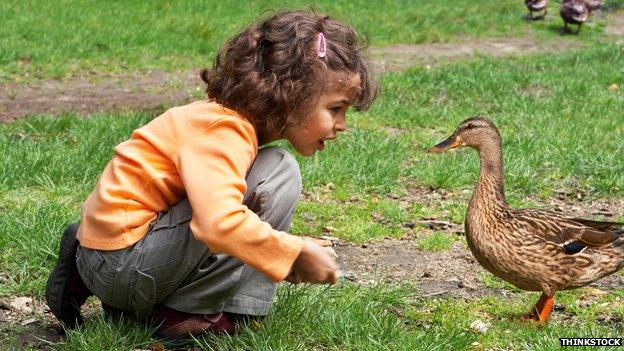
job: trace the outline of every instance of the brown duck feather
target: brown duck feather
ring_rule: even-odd
[[[614,243],[620,236],[624,224],[613,222],[604,222],[594,221],[576,218],[563,217],[556,213],[547,211],[529,210],[520,209],[515,211],[517,217],[521,222],[525,222],[534,230],[530,231],[536,235],[540,235],[546,240],[554,241],[559,244],[564,244],[569,242],[578,240],[587,245],[596,246],[601,246]],[[549,229],[544,231],[545,228]]]

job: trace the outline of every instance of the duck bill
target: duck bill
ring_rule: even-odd
[[[457,148],[461,146],[461,141],[458,137],[452,136],[451,136],[438,144],[428,149],[429,154],[430,153],[440,153],[445,151],[451,149]]]

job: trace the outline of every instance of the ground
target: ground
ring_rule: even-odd
[[[492,286],[484,280],[488,274],[476,261],[462,241],[455,241],[450,250],[433,252],[420,249],[415,243],[416,237],[428,235],[432,229],[441,230],[452,236],[464,236],[463,224],[441,221],[429,218],[410,222],[404,224],[415,229],[412,234],[401,239],[387,238],[376,242],[364,244],[352,244],[330,236],[322,237],[331,244],[337,253],[344,278],[360,284],[374,284],[378,282],[394,283],[407,281],[415,283],[421,298],[451,296],[461,298],[472,299],[488,295],[509,297],[516,293],[499,286]],[[50,342],[57,342],[61,340],[63,332],[45,304],[29,297],[14,297],[10,300],[0,300],[0,324],[19,325],[22,330],[20,334],[20,343],[42,349]],[[624,199],[615,201],[587,201],[579,198],[579,194],[561,192],[547,203],[541,203],[540,207],[567,214],[573,217],[588,217],[599,216],[608,219],[619,214],[624,206]],[[418,201],[424,204],[448,201],[448,196],[444,190],[435,190],[424,188],[411,189],[400,201]],[[624,275],[614,274],[591,285],[587,290],[587,294],[598,296],[605,293],[606,289],[624,286]],[[86,315],[99,313],[99,306],[97,300],[91,300],[82,308]],[[559,306],[552,318],[574,318],[573,314],[566,313],[563,306]],[[461,196],[467,199],[471,192],[463,191]],[[605,323],[621,323],[608,319]]]
[[[177,72],[173,73],[154,71],[124,75],[106,76],[92,75],[88,77],[71,80],[49,80],[27,85],[11,83],[0,84],[0,121],[9,121],[20,117],[37,114],[57,114],[72,111],[82,115],[100,111],[151,110],[158,111],[167,106],[184,103],[203,96],[202,83],[197,72]],[[440,62],[447,62],[453,60],[468,59],[478,54],[483,55],[499,56],[540,52],[558,52],[578,46],[576,42],[552,40],[548,41],[537,41],[530,38],[502,38],[493,40],[483,40],[460,43],[442,43],[411,45],[399,45],[371,49],[372,65],[375,71],[379,73],[399,71],[418,64],[433,66]]]
[[[405,225],[415,229],[411,235],[400,239],[389,238],[368,244],[355,244],[329,237],[338,255],[345,278],[363,284],[369,284],[378,280],[392,282],[413,281],[423,297],[451,295],[470,299],[488,294],[505,295],[513,294],[510,290],[490,286],[484,280],[485,272],[474,259],[462,241],[454,241],[451,250],[434,252],[418,249],[414,238],[427,233],[427,227],[457,236],[463,235],[463,224],[440,221],[433,219],[418,219]],[[69,110],[83,116],[98,111],[143,110],[161,111],[164,107],[183,103],[202,96],[201,83],[196,72],[153,72],[108,76],[93,76],[71,80],[51,80],[25,85],[7,83],[0,85],[0,121],[8,121],[35,114],[58,114]],[[540,52],[557,52],[570,49],[570,42],[554,41],[535,41],[530,38],[484,40],[452,44],[399,45],[372,49],[372,64],[377,72],[394,72],[418,64],[433,66],[442,61],[465,59],[478,55],[498,56]],[[43,349],[48,343],[60,341],[61,330],[43,302],[15,297],[9,300],[0,300],[0,324],[20,325],[23,329],[19,343]],[[574,216],[586,217],[599,216],[609,219],[620,214],[624,201],[589,201],[564,192],[547,202],[535,199],[542,207]],[[401,201],[414,201],[423,203],[445,201],[444,192],[420,187],[409,191]],[[592,285],[598,291],[614,286],[622,286],[624,279],[621,275],[613,275]],[[624,16],[620,15],[604,32],[618,36],[624,35]],[[98,310],[97,302],[93,301],[85,308],[93,313]],[[470,192],[462,195],[467,200]]]

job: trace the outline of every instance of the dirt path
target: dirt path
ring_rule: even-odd
[[[612,23],[608,26],[605,29],[605,33],[609,35],[621,37],[624,36],[624,11],[621,11],[616,14],[612,16]]]
[[[24,116],[40,114],[59,114],[67,112],[75,112],[81,116],[100,111],[115,112],[127,110],[151,110],[160,111],[167,107],[181,104],[203,96],[203,87],[196,71],[170,73],[158,71],[149,72],[109,76],[92,76],[69,80],[54,79],[27,85],[19,84],[0,84],[0,121],[10,121]],[[576,42],[566,40],[538,41],[528,38],[520,39],[504,39],[484,40],[450,44],[439,44],[400,45],[371,49],[372,64],[375,71],[380,73],[400,71],[415,65],[422,64],[433,66],[443,62],[466,59],[479,55],[501,56],[525,54],[539,52],[559,52],[581,46]]]
[[[546,53],[556,53],[581,47],[582,43],[569,40],[557,40],[539,41],[528,38],[502,38],[496,39],[473,41],[458,43],[441,43],[410,45],[398,45],[371,49],[372,62],[376,71],[381,73],[401,71],[417,64],[423,64],[431,66],[450,61],[471,59],[477,55],[499,57],[518,55],[523,55],[542,52]]]

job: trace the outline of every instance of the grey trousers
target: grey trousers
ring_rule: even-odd
[[[276,294],[276,283],[250,266],[231,256],[211,253],[205,244],[195,239],[189,227],[192,210],[186,198],[162,213],[151,224],[147,234],[138,242],[131,247],[112,251],[95,250],[79,247],[76,257],[79,272],[86,285],[103,303],[121,310],[132,311],[141,316],[147,315],[157,303],[188,313],[207,314],[227,312],[260,316],[268,313]],[[288,152],[279,147],[265,147],[260,150],[246,178],[247,188],[243,203],[276,230],[289,231],[293,213],[301,191],[301,177],[297,162]]]

